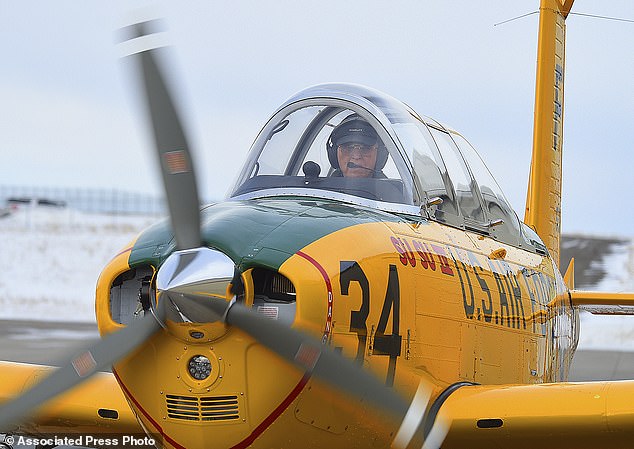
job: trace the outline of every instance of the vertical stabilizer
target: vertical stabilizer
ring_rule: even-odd
[[[561,213],[562,140],[563,136],[563,97],[565,50],[565,20],[575,0],[541,0],[538,44],[535,109],[534,118],[533,150],[524,221],[535,230],[544,242],[555,262],[559,265]]]

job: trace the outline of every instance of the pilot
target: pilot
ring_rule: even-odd
[[[386,149],[375,130],[371,125],[356,114],[352,114],[344,119],[341,123],[334,128],[326,144],[329,160],[335,171],[330,176],[339,177],[362,178],[385,178],[382,169],[387,161],[388,153]]]

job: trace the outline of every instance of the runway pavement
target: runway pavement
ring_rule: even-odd
[[[80,347],[89,344],[89,340],[95,340],[99,338],[96,323],[49,322],[38,321],[0,320],[0,360],[41,364],[54,366],[69,360],[77,351]]]
[[[0,320],[0,360],[33,363],[49,365],[57,365],[68,360],[77,352],[79,347],[87,345],[91,339],[99,339],[96,323],[82,323],[27,321]],[[578,350],[575,356],[569,381],[621,380],[634,378],[634,352],[605,351],[593,350]]]

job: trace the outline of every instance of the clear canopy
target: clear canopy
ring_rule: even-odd
[[[418,213],[426,192],[419,179],[413,176],[413,160],[427,180],[425,185],[443,184],[440,170],[434,161],[430,138],[425,139],[422,132],[426,127],[413,111],[402,103],[380,92],[354,85],[321,85],[305,90],[288,100],[267,123],[254,143],[246,163],[232,191],[231,196],[249,196],[286,194],[333,197],[356,203],[369,204],[382,209]],[[376,134],[376,143],[365,148],[366,152],[376,152],[378,157],[365,159],[363,144],[355,145],[354,137],[344,137],[335,142],[331,139],[334,129],[351,121],[355,124],[366,123]],[[350,140],[346,145],[338,145],[341,141]]]
[[[250,151],[247,161],[230,193],[230,197],[241,198],[287,195],[330,198],[377,208],[382,210],[418,215],[422,214],[451,225],[493,235],[514,244],[519,242],[519,221],[499,188],[477,154],[463,137],[428,118],[423,118],[403,103],[381,92],[357,85],[341,84],[326,84],[312,87],[300,92],[285,102],[263,128]]]

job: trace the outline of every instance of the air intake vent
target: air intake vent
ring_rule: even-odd
[[[256,297],[260,297],[264,302],[277,302],[288,303],[295,302],[296,298],[296,291],[294,286],[290,280],[281,274],[275,271],[261,268],[255,268],[252,273],[254,288],[254,293]]]
[[[279,294],[295,294],[295,290],[294,286],[290,280],[284,276],[278,273],[276,273],[272,276],[270,288],[272,293]]]
[[[234,421],[240,419],[240,407],[237,395],[206,397],[199,398],[187,396],[166,395],[167,416],[173,419],[195,421]]]

